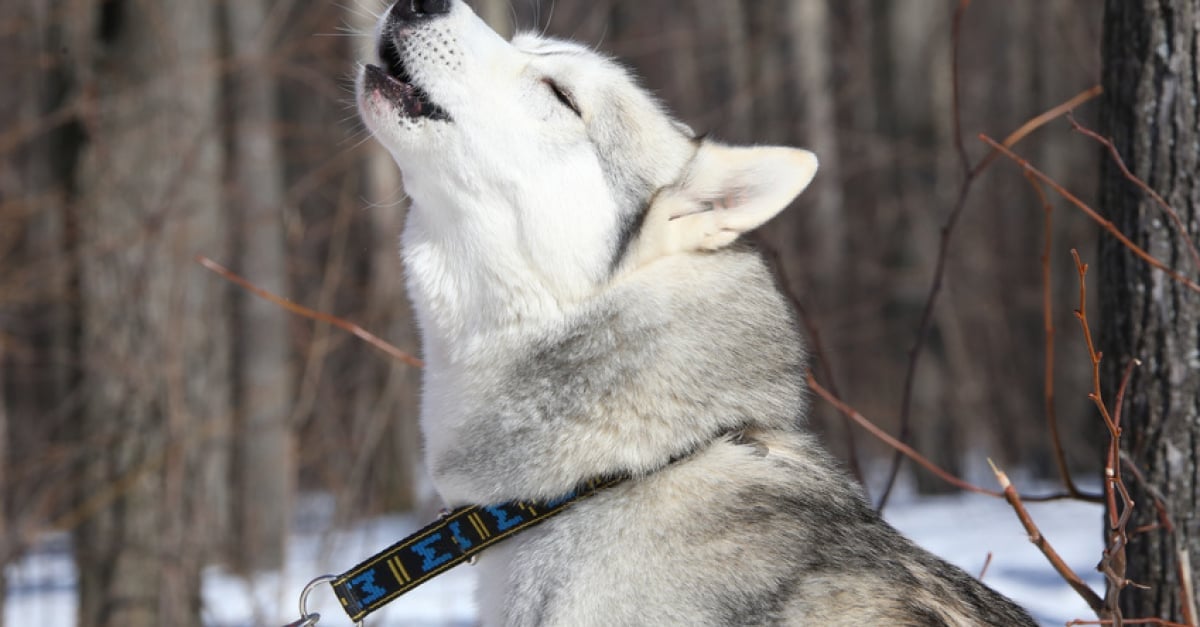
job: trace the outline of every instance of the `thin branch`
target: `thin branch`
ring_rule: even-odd
[[[1005,473],[990,460],[988,460],[1003,490],[1004,497],[1013,508],[1025,529],[1031,542],[1040,550],[1059,574],[1085,601],[1097,615],[1102,615],[1104,609],[1104,602],[1066,563],[1042,534],[1024,506],[1021,498]]]
[[[993,554],[990,550],[986,555],[985,561],[977,578],[978,580],[982,581],[985,577],[993,560]]]
[[[1003,493],[977,486],[957,477],[938,466],[914,449],[888,434],[856,410],[843,402],[819,384],[816,380],[811,371],[807,371],[807,382],[811,389],[845,415],[880,440],[900,453],[906,456],[947,483],[965,491],[998,498],[1004,498]],[[1029,502],[1044,502],[1079,499],[1067,493],[1058,493],[1048,495],[1023,498]]]
[[[1115,423],[1120,426],[1124,401],[1127,389],[1133,373],[1134,369],[1141,366],[1142,362],[1135,358],[1130,361],[1127,365],[1119,386],[1112,414]]]
[[[778,275],[782,290],[795,309],[811,341],[817,364],[826,383],[835,396],[840,397],[829,358],[824,348],[819,329],[809,312],[794,290],[778,249],[760,237],[758,240],[759,246]],[[845,445],[847,449],[847,462],[854,477],[866,488],[865,478],[858,455],[856,438],[850,425],[843,423],[845,427]]]
[[[1003,145],[1007,147],[1012,147],[1033,132],[1052,121],[1070,113],[1070,112],[1102,94],[1104,89],[1099,85],[1095,85],[1074,96],[1070,99],[1029,120],[1015,131],[1004,138]],[[994,148],[980,163],[976,168],[980,173],[985,169],[1001,154]]]
[[[901,441],[907,442],[911,434],[911,411],[916,372],[932,323],[933,311],[942,288],[953,233],[964,209],[974,182],[998,156],[997,150],[993,150],[975,166],[966,170],[955,205],[941,231],[939,249],[931,286],[918,326],[913,347],[909,351],[899,418],[899,436]],[[1103,89],[1098,85],[1076,95],[1067,101],[1031,119],[1005,138],[1005,146],[1012,146],[1042,126],[1101,94]],[[893,458],[885,488],[876,507],[877,511],[882,511],[886,506],[898,476],[902,458],[898,452]],[[956,62],[953,80],[956,85],[959,79]],[[969,3],[965,1],[959,5],[958,11],[963,12]],[[960,114],[956,105],[955,112],[956,130]],[[965,156],[965,148],[960,144],[960,156]],[[957,46],[952,54],[957,59],[958,53]],[[956,17],[955,28],[960,26]]]
[[[1089,217],[1112,235],[1128,249],[1144,261],[1194,292],[1200,293],[1200,284],[1179,274],[1135,244],[1110,221],[1104,218],[1088,205],[1031,164],[985,134],[979,134],[980,139],[1020,166],[1081,210]]]
[[[837,398],[817,382],[811,371],[807,372],[808,386],[847,417],[851,419],[877,438],[895,450],[911,459],[946,482],[964,491],[996,497],[1001,497],[1002,493],[977,486],[959,478],[944,470],[904,443],[888,434],[858,412]]]
[[[1119,440],[1115,439],[1110,443],[1110,450],[1105,470],[1106,478],[1107,507],[1111,524],[1108,533],[1108,544],[1103,552],[1099,569],[1105,576],[1107,584],[1105,599],[1106,611],[1099,617],[1112,619],[1115,627],[1121,627],[1125,622],[1121,612],[1119,598],[1123,589],[1134,583],[1126,578],[1128,535],[1128,523],[1133,514],[1134,503],[1120,475],[1120,463],[1112,461],[1119,456]],[[1114,493],[1119,494],[1122,499],[1118,516],[1118,507]]]
[[[1110,412],[1104,402],[1100,378],[1100,366],[1103,355],[1096,351],[1087,315],[1087,298],[1086,279],[1088,266],[1082,262],[1077,250],[1072,249],[1071,253],[1076,265],[1080,286],[1079,307],[1075,312],[1083,333],[1092,367],[1093,390],[1088,395],[1099,411],[1109,431],[1110,437],[1105,467],[1105,499],[1108,518],[1107,542],[1099,568],[1106,578],[1105,611],[1097,615],[1102,619],[1109,619],[1115,627],[1121,627],[1126,624],[1121,612],[1119,598],[1122,591],[1133,583],[1126,578],[1128,535],[1128,523],[1132,516],[1135,504],[1123,480],[1120,447],[1122,433],[1120,422],[1124,398],[1133,370],[1140,362],[1132,360],[1127,366],[1119,387],[1114,411]]]
[[[1081,325],[1092,367],[1092,374],[1093,390],[1088,396],[1099,410],[1110,433],[1114,439],[1120,437],[1120,428],[1114,420],[1103,400],[1100,376],[1100,365],[1104,355],[1096,350],[1089,324],[1086,307],[1087,301],[1086,278],[1089,266],[1082,262],[1077,250],[1072,248],[1071,253],[1076,265],[1080,286],[1079,307],[1074,313]]]
[[[939,252],[935,266],[933,282],[922,313],[913,347],[909,351],[899,418],[899,437],[901,442],[907,442],[911,435],[911,411],[916,373],[919,363],[932,322],[933,311],[942,288],[946,265],[948,260],[949,245],[956,225],[965,207],[974,178],[974,170],[963,180],[955,207],[941,231]],[[902,459],[898,451],[893,457],[887,481],[875,510],[881,512],[886,507],[898,476]]]
[[[332,315],[321,313],[294,303],[258,287],[207,257],[199,256],[195,259],[200,265],[253,294],[277,305],[294,314],[338,327],[356,336],[392,357],[412,367],[420,368],[425,365],[421,360],[399,349],[364,329],[358,325]]]
[[[1036,193],[1042,205],[1044,213],[1044,247],[1041,259],[1042,279],[1043,323],[1045,343],[1044,352],[1044,405],[1047,427],[1050,433],[1055,460],[1064,486],[1070,494],[1090,501],[1103,502],[1103,497],[1099,495],[1085,495],[1077,488],[1069,469],[1058,423],[1055,400],[1054,368],[1055,362],[1055,328],[1053,318],[1052,275],[1050,262],[1053,238],[1053,207],[1040,184],[1031,174],[1025,176]]]
[[[1130,171],[1112,141],[1085,127],[1077,121],[1073,115],[1068,114],[1067,118],[1075,131],[1091,138],[1105,147],[1125,178],[1151,197],[1154,201],[1168,216],[1176,227],[1178,236],[1186,245],[1190,253],[1195,268],[1200,272],[1200,256],[1188,230],[1176,210],[1158,193],[1145,182]]]
[[[964,174],[969,177],[972,168],[965,144],[962,128],[961,117],[961,83],[960,58],[962,21],[971,0],[961,0],[953,16],[953,20],[951,36],[952,40],[952,61],[951,80],[952,84],[954,140]]]

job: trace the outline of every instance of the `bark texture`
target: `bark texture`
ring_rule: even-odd
[[[110,0],[93,4],[92,50],[79,50],[77,59],[88,67],[81,89],[93,95],[87,114],[90,140],[83,157],[78,187],[83,236],[101,251],[82,263],[83,358],[86,370],[83,440],[89,443],[78,477],[79,503],[72,520],[80,577],[79,627],[198,627],[200,623],[200,572],[215,540],[224,534],[225,491],[228,484],[229,371],[227,287],[198,269],[192,258],[199,253],[221,258],[227,251],[221,200],[222,156],[218,115],[217,36],[213,4],[184,0],[156,3]]]
[[[339,496],[354,498],[347,506],[358,508],[363,501],[383,511],[435,510],[439,508],[427,483],[421,480],[422,451],[418,422],[421,371],[406,365],[385,360],[375,360],[363,366],[371,384],[361,386],[356,392],[356,403],[354,440],[359,443],[360,457],[354,464],[348,482],[351,493]],[[405,291],[399,241],[407,211],[400,172],[391,156],[377,143],[371,142],[364,149],[364,200],[368,203],[370,277],[366,318],[368,326],[383,334],[395,345],[414,352],[420,344],[417,329]],[[511,33],[509,5],[504,1],[488,0],[475,5],[480,14],[500,33]],[[374,28],[374,17],[357,12],[347,15],[362,32]],[[359,54],[367,59],[373,42],[366,40],[361,42]]]
[[[1126,454],[1142,469],[1153,489],[1162,494],[1174,523],[1174,533],[1160,530],[1132,535],[1128,555],[1128,579],[1150,586],[1149,590],[1126,589],[1121,603],[1127,618],[1156,617],[1182,622],[1184,615],[1180,579],[1181,565],[1200,573],[1200,297],[1132,256],[1113,239],[1104,238],[1098,262],[1107,388],[1114,395],[1122,371],[1131,358],[1141,359],[1125,397],[1123,446]],[[1196,242],[1200,194],[1200,0],[1106,0],[1102,131],[1111,136],[1131,169],[1177,210]],[[1114,164],[1106,163],[1102,179],[1102,208],[1119,229],[1157,258],[1193,277],[1196,273],[1182,235],[1158,206],[1124,179]],[[1133,497],[1137,504],[1128,529],[1157,522],[1150,491],[1134,484]]]
[[[7,457],[8,441],[8,418],[4,388],[0,384],[0,489],[10,480],[11,474]],[[10,535],[8,524],[9,513],[2,498],[0,500],[0,559],[6,560],[14,543]],[[0,568],[0,591],[4,591],[0,596],[0,627],[5,627],[5,604],[7,596],[7,580],[5,569]],[[5,352],[3,344],[0,344],[0,381],[3,381]]]
[[[239,291],[235,297],[234,361],[236,436],[234,440],[233,557],[241,571],[260,571],[282,568],[294,488],[296,465],[291,417],[292,383],[288,329],[291,317],[283,308]],[[276,294],[287,294],[287,255],[285,250],[283,168],[275,131],[277,123],[275,74],[270,57],[271,34],[265,22],[270,3],[265,0],[239,0],[221,3],[232,65],[229,95],[229,177],[231,184],[228,211],[238,272],[258,286]]]

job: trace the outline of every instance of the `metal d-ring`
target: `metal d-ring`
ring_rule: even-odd
[[[321,617],[319,613],[310,613],[307,608],[307,604],[308,598],[312,591],[318,587],[325,584],[332,584],[338,577],[331,575],[324,575],[309,582],[305,587],[300,595],[299,604],[300,620],[287,626],[288,627],[314,627],[319,621]],[[360,621],[355,622],[355,627],[363,627],[364,623],[361,619]]]

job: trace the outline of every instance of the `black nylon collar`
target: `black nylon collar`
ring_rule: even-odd
[[[490,546],[523,530],[538,524],[559,513],[570,505],[624,481],[625,477],[591,480],[574,491],[549,503],[515,502],[491,506],[468,506],[457,509],[335,578],[331,584],[343,608],[352,620],[357,622],[388,603],[432,578],[472,558]]]
[[[571,505],[627,480],[627,475],[612,478],[592,479],[568,494],[549,502],[520,501],[490,506],[466,506],[454,510],[417,532],[400,541],[333,579],[331,584],[343,608],[352,620],[358,623],[371,613],[443,572],[472,559],[488,547],[558,514]],[[664,467],[672,465],[691,456],[720,438],[730,437],[740,444],[745,435],[745,425],[720,430],[706,443],[671,458]]]

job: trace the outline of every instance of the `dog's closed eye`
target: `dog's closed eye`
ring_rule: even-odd
[[[578,117],[582,118],[582,111],[570,93],[556,82],[552,79],[547,77],[543,81],[559,101],[575,113]]]

